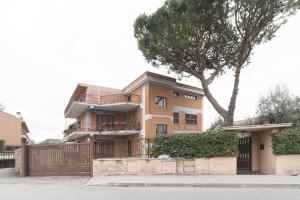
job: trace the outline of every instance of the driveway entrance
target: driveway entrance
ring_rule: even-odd
[[[43,176],[56,175],[60,176],[81,175],[90,175],[91,166],[90,151],[90,143],[85,144],[84,143],[80,144],[68,144],[46,145],[28,145],[28,176]]]

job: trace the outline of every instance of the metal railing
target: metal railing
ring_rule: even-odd
[[[81,102],[89,103],[94,104],[98,104],[102,105],[107,104],[126,103],[140,103],[140,97],[141,96],[132,94],[130,95],[121,94],[107,95],[101,96],[99,95],[88,94],[81,96],[81,98],[77,100],[71,100],[68,104],[66,108],[64,113],[66,114],[74,101]]]
[[[70,134],[75,131],[92,131],[96,132],[105,131],[113,131],[132,130],[140,130],[140,121],[130,121],[128,122],[114,122],[97,124],[95,123],[82,123],[84,122],[79,123],[75,123],[71,125],[64,131],[65,135],[66,136]]]
[[[90,138],[89,142],[85,143],[59,144],[49,144],[35,145],[23,143],[22,146],[22,155],[26,155],[23,160],[21,169],[22,173],[22,176],[35,176],[68,175],[66,176],[75,175],[93,175],[92,167],[93,159],[127,158],[138,157],[149,157],[149,140],[140,138],[137,136],[101,136],[101,138],[94,137]],[[0,169],[4,162],[3,168],[8,166],[4,164],[6,161],[0,161]]]
[[[14,160],[15,158],[14,152],[12,151],[2,151],[4,152],[0,152],[0,160]]]
[[[147,139],[125,137],[123,138],[117,137],[119,138],[108,138],[110,137],[106,138],[96,139],[94,148],[94,158],[97,159],[121,158],[141,157],[145,157],[149,158],[150,156],[150,150],[149,140]]]
[[[76,143],[74,144],[53,144],[31,145],[27,145],[26,147],[28,163],[28,172],[30,176],[58,175],[60,176],[81,175],[89,175],[90,173],[92,163],[90,157],[90,143]]]

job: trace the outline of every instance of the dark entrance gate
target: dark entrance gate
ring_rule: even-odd
[[[237,167],[237,169],[241,171],[242,170],[250,171],[251,169],[251,138],[241,138],[239,139],[238,150]]]
[[[90,175],[91,166],[90,151],[90,144],[61,144],[57,145],[28,145],[28,176],[42,176],[57,175],[61,176],[78,175]]]

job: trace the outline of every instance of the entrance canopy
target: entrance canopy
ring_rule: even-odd
[[[253,125],[246,125],[230,126],[222,128],[222,130],[227,131],[244,132],[255,132],[268,130],[273,129],[281,129],[291,127],[293,126],[293,123],[283,123],[279,124],[271,124]]]
[[[285,128],[292,127],[293,123],[283,123],[281,124],[274,124],[252,125],[244,125],[225,127],[221,130],[234,132],[238,135],[239,139],[238,147],[237,164],[237,169],[239,172],[244,171],[248,171],[259,172],[265,174],[276,174],[276,157],[273,153],[272,144],[272,134],[275,134],[281,130]]]

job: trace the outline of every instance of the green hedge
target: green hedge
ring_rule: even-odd
[[[273,149],[273,153],[276,155],[283,155],[296,154],[300,154],[300,128],[289,128],[291,129],[286,129],[278,133],[276,133],[272,135]]]
[[[171,157],[183,157],[187,158],[204,157],[217,157],[236,156],[237,154],[238,139],[236,134],[232,133],[224,132],[217,132],[209,131],[201,133],[194,134],[182,134],[167,136],[160,136],[154,139],[152,144],[151,155],[153,157],[157,157],[160,155],[167,155]]]
[[[5,142],[5,141],[0,139],[0,151],[4,150]]]

